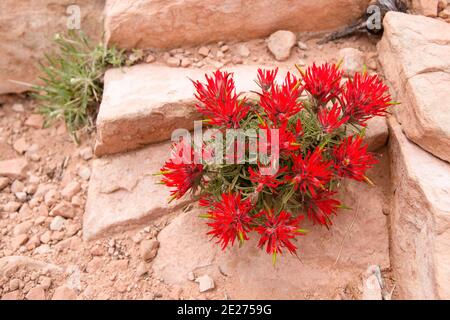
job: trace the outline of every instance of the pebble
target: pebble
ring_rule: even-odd
[[[77,295],[74,290],[69,288],[65,286],[61,286],[57,288],[56,288],[52,298],[52,300],[75,300],[77,299]]]
[[[60,216],[57,216],[52,219],[52,220],[49,227],[51,231],[60,231],[64,228],[66,220],[64,218]]]
[[[9,283],[9,287],[10,291],[14,291],[19,289],[20,285],[20,280],[18,279],[11,279]]]
[[[11,201],[4,205],[3,210],[4,211],[8,213],[13,213],[18,211],[21,206],[21,203],[13,201]]]
[[[31,288],[27,294],[26,297],[27,300],[45,300],[45,293],[44,289],[40,286],[32,288]]]
[[[353,48],[344,48],[339,51],[338,55],[338,59],[343,61],[341,67],[344,72],[344,76],[353,77],[355,73],[363,71],[365,62],[364,55],[360,50]]]
[[[287,60],[289,58],[292,47],[296,44],[296,36],[293,32],[284,30],[279,30],[270,36],[267,41],[267,46],[270,51],[274,56],[276,60],[281,61]]]
[[[93,158],[93,151],[91,147],[86,147],[82,149],[79,152],[80,157],[84,160],[87,161]]]
[[[139,277],[141,277],[147,274],[148,272],[148,268],[145,262],[140,262],[136,270],[136,275]]]
[[[12,106],[12,110],[15,112],[19,113],[23,113],[25,110],[23,104],[17,103],[16,103]]]
[[[27,143],[25,138],[21,138],[17,140],[16,140],[13,145],[14,150],[20,154],[24,154],[27,150],[29,148],[29,144]]]
[[[89,180],[91,175],[91,171],[89,167],[85,166],[81,166],[78,170],[78,174],[81,178],[85,180]]]
[[[166,64],[171,67],[179,67],[181,62],[179,58],[174,57],[170,57],[166,59]]]
[[[152,63],[156,61],[156,57],[153,55],[150,54],[146,57],[145,62],[148,63]]]
[[[74,195],[78,193],[81,189],[81,184],[76,181],[72,181],[65,186],[61,193],[62,197],[67,200],[70,201],[71,201]]]
[[[27,199],[27,193],[25,192],[17,192],[16,191],[15,196],[17,199],[18,200],[22,202],[25,202]]]
[[[191,281],[195,281],[196,278],[194,272],[192,272],[192,271],[188,273],[187,278],[187,279]]]
[[[27,234],[34,224],[33,221],[29,220],[19,224],[14,227],[13,233],[15,236],[23,234]]]
[[[204,57],[207,57],[209,55],[210,51],[211,50],[207,47],[203,46],[204,47],[200,47],[198,51],[198,54]]]
[[[17,236],[16,236],[11,239],[11,244],[13,248],[13,250],[17,250],[18,249],[28,241],[28,235],[24,234],[22,234]]]
[[[145,261],[151,260],[152,259],[156,256],[158,247],[159,247],[159,243],[157,240],[153,239],[151,240],[145,240],[141,242],[140,247],[140,252],[141,258]]]
[[[238,48],[238,53],[241,57],[246,58],[250,56],[250,51],[248,47],[244,44],[241,44]]]
[[[60,198],[60,193],[54,189],[50,189],[50,190],[46,192],[44,198],[44,203],[48,206],[46,207],[51,207],[57,203]],[[38,190],[39,192],[39,187]]]
[[[69,203],[65,201],[63,201],[56,205],[50,213],[51,216],[60,216],[66,218],[72,218],[75,216],[75,212],[73,206]]]
[[[199,285],[199,292],[202,293],[211,290],[215,288],[215,285],[213,280],[210,276],[206,275],[202,275],[204,276],[199,277],[195,280]]]
[[[181,67],[185,68],[191,66],[193,62],[192,63],[192,59],[188,58],[183,58],[181,61]]]
[[[39,282],[41,286],[44,290],[48,290],[51,287],[52,281],[51,277],[41,276],[39,280]]]
[[[21,181],[17,180],[15,180],[11,185],[11,191],[12,193],[23,192],[25,188],[25,186]]]
[[[46,231],[45,233],[40,236],[40,241],[45,244],[48,244],[51,240],[51,231]],[[38,249],[41,247],[36,248]]]
[[[36,114],[31,114],[33,115],[29,116],[25,122],[25,125],[36,129],[40,129],[43,127],[44,123],[44,119],[42,115]]]

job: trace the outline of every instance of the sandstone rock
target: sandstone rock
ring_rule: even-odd
[[[46,300],[45,291],[41,286],[39,286],[31,289],[30,290],[27,294],[26,297],[27,300]]]
[[[168,284],[178,284],[187,283],[186,274],[193,272],[219,277],[221,273],[227,275],[226,285],[232,287],[235,292],[240,292],[232,298],[241,299],[288,298],[293,299],[302,297],[311,290],[335,292],[336,288],[344,287],[351,281],[360,281],[360,276],[366,269],[368,265],[377,264],[384,268],[389,266],[389,246],[387,222],[383,212],[383,200],[389,187],[386,182],[389,178],[389,164],[387,157],[382,157],[381,163],[367,174],[378,187],[373,187],[355,182],[345,182],[340,192],[342,202],[354,210],[341,210],[333,220],[333,225],[329,231],[306,221],[303,227],[311,232],[297,240],[301,262],[294,256],[287,254],[277,257],[277,267],[273,267],[271,257],[257,247],[258,237],[253,233],[251,240],[241,248],[237,246],[224,251],[205,234],[209,231],[205,220],[197,217],[202,211],[195,210],[181,214],[159,233],[160,248],[156,257],[153,261],[153,267],[156,276],[161,276]]]
[[[55,216],[60,216],[66,218],[72,218],[75,216],[75,212],[73,207],[70,203],[63,201],[54,207],[52,211],[51,210],[50,215]]]
[[[14,193],[19,192],[23,192],[25,188],[25,186],[21,181],[17,180],[15,180],[11,185],[11,192]]]
[[[33,115],[29,116],[25,122],[25,125],[36,129],[42,129],[44,124],[44,119],[42,115],[36,114],[31,114]]]
[[[215,286],[214,281],[211,277],[207,275],[203,275],[203,276],[197,278],[195,281],[198,282],[199,286],[199,292],[203,293],[204,292],[214,289]]]
[[[152,145],[143,149],[125,154],[95,159],[93,163],[93,173],[90,181],[83,223],[83,236],[86,241],[97,238],[107,233],[131,228],[173,211],[180,203],[167,204],[170,193],[168,189],[156,184],[161,179],[153,174],[158,172],[165,161],[170,155],[170,143]]]
[[[0,177],[0,191],[1,191],[7,187],[9,185],[10,181],[8,178],[4,177]]]
[[[151,240],[145,240],[141,242],[140,247],[140,255],[143,260],[146,261],[153,259],[156,256],[159,245],[159,241],[153,239]]]
[[[163,48],[175,48],[186,45],[193,45],[217,41],[242,40],[264,37],[278,30],[290,30],[295,32],[328,30],[347,25],[363,15],[370,1],[366,0],[343,0],[338,7],[334,0],[315,1],[311,0],[296,1],[282,0],[277,1],[263,0],[230,0],[226,1],[216,0],[204,1],[200,0],[171,2],[144,0],[129,2],[117,0],[106,1],[105,14],[105,34],[107,42],[116,44],[122,48],[132,49],[138,47],[145,49],[154,47]]]
[[[4,160],[0,161],[0,176],[7,177],[15,179],[20,178],[24,178],[28,164],[27,160],[24,158],[16,158],[14,159]]]
[[[441,21],[425,17],[389,12],[384,19],[384,37],[378,45],[379,58],[387,78],[397,95],[396,100],[402,104],[392,108],[407,137],[425,149],[443,160],[450,161],[450,104],[448,97],[448,90],[450,83],[450,25]]]
[[[11,240],[11,245],[14,251],[20,248],[20,246],[24,245],[28,240],[29,239],[28,235],[24,234],[19,234],[21,235],[14,236]]]
[[[67,12],[68,7],[75,2],[70,0],[35,0],[33,4],[11,0],[3,0],[0,5],[0,37],[1,41],[0,46],[1,57],[0,62],[0,93],[29,91],[29,86],[12,82],[15,80],[28,83],[36,83],[39,74],[38,63],[44,58],[44,54],[52,51],[55,47],[53,37],[56,32],[63,32],[68,29],[68,22],[71,18]],[[75,3],[80,8],[81,18],[81,27],[95,42],[101,39],[103,31],[102,25],[104,1],[100,0],[93,1],[87,0],[80,0]]]
[[[299,49],[304,51],[308,50],[308,47],[306,43],[301,41],[299,41],[298,40],[297,45]]]
[[[19,113],[23,113],[25,110],[23,104],[19,103],[14,103],[12,107],[12,110],[15,112]]]
[[[338,59],[343,61],[341,66],[345,76],[353,77],[355,73],[363,71],[365,62],[364,55],[360,50],[353,48],[344,48],[339,51],[338,55]]]
[[[250,56],[250,51],[248,47],[244,44],[241,44],[238,48],[238,54],[242,57],[246,58]]]
[[[65,286],[61,286],[57,288],[56,288],[52,298],[52,300],[75,300],[77,299],[77,295],[74,290],[69,288]]]
[[[168,140],[175,129],[183,128],[189,130],[193,129],[195,120],[202,119],[195,109],[194,88],[189,79],[204,81],[205,72],[212,72],[195,69],[179,69],[150,65],[139,65],[131,68],[111,69],[105,74],[105,88],[102,102],[97,120],[97,136],[95,152],[98,156],[135,149],[147,144]],[[254,81],[257,74],[257,66],[241,66],[225,70],[234,73],[237,92],[248,92],[259,89]],[[279,74],[284,74],[281,69]]]
[[[363,285],[363,289],[362,300],[382,300],[382,293],[380,285],[376,276],[372,274],[373,275],[369,275],[366,279],[364,279]]]
[[[293,32],[281,30],[274,33],[268,38],[267,43],[270,52],[274,55],[276,60],[281,61],[286,60],[289,58],[292,47],[296,44],[296,36]]]
[[[391,136],[390,141],[390,151],[392,158],[392,173],[394,195],[391,216],[391,250],[392,264],[399,295],[403,299],[450,299],[450,269],[448,268],[450,261],[449,243],[450,239],[450,165],[428,153],[408,140],[403,133],[398,123],[392,117],[389,122]]]
[[[438,9],[438,4],[439,0],[412,0],[412,4],[411,5],[412,9],[415,13],[429,17],[437,17]]]
[[[44,200],[45,204],[49,207],[51,207],[57,203],[57,202],[60,198],[60,193],[54,189],[50,189],[45,193]],[[39,192],[39,187],[38,190],[37,192]]]
[[[68,183],[61,192],[62,197],[66,200],[70,201],[73,197],[76,194],[81,190],[81,186],[77,181],[73,181],[69,183]]]

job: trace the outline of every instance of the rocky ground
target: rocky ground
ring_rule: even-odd
[[[82,132],[80,145],[76,145],[69,136],[63,123],[57,123],[43,129],[43,118],[35,113],[36,103],[25,95],[0,96],[0,209],[0,296],[5,299],[220,299],[247,296],[226,283],[228,277],[216,275],[214,279],[208,275],[198,276],[192,272],[185,275],[189,282],[179,285],[169,285],[152,271],[152,261],[159,250],[157,236],[175,215],[166,216],[132,230],[89,242],[82,241],[82,220],[91,170],[95,132]],[[167,65],[172,67],[219,68],[223,66],[244,64],[274,65],[292,68],[293,62],[304,66],[314,62],[335,61],[341,58],[336,54],[341,48],[352,47],[351,54],[357,54],[350,60],[358,64],[349,68],[358,68],[366,61],[371,70],[377,69],[375,39],[356,37],[322,46],[315,45],[317,39],[306,37],[300,42],[293,40],[291,53],[280,62],[275,59],[264,38],[243,43],[219,43],[200,47],[175,49],[168,52],[139,52],[130,59],[158,65]],[[351,299],[360,298],[362,282],[358,279],[330,292],[303,292],[302,298],[326,298]],[[283,55],[282,49],[275,49],[277,55]]]

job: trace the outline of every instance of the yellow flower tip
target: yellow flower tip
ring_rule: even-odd
[[[274,267],[276,265],[276,261],[277,257],[276,250],[272,255],[272,261]]]
[[[306,75],[305,74],[303,70],[301,68],[299,64],[295,64],[296,69],[297,69],[302,76]]]
[[[338,69],[341,68],[341,67],[343,63],[343,58],[341,58],[339,62],[338,62],[336,66]]]
[[[212,218],[212,215],[210,214],[201,214],[200,213],[199,218],[208,219]]]

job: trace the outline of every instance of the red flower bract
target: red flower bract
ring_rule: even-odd
[[[160,170],[160,172],[163,176],[161,183],[162,183],[169,187],[174,188],[171,192],[171,199],[179,199],[185,195],[190,190],[195,191],[202,181],[203,171],[203,164],[193,164],[193,151],[191,147],[188,155],[187,151],[182,147],[186,146],[182,142],[174,145],[172,156],[164,165]]]
[[[339,70],[337,66],[333,64],[326,63],[319,66],[315,64],[307,69],[306,72],[301,71],[304,84],[304,89],[308,92],[321,103],[326,104],[330,100],[338,96],[341,92],[341,85],[340,83],[342,78],[343,72]]]
[[[366,73],[362,74],[356,73],[353,80],[350,79],[346,82],[342,97],[343,108],[345,115],[350,117],[354,121],[364,126],[366,121],[376,116],[385,116],[387,112],[387,108],[392,105],[388,87],[385,85],[377,75],[370,76]]]
[[[259,167],[256,171],[249,167],[248,171],[250,174],[250,179],[255,185],[256,183],[256,192],[260,192],[262,191],[264,187],[266,187],[270,189],[274,189],[278,187],[279,185],[283,184],[283,181],[277,180],[277,176],[281,173],[285,172],[287,168],[283,168],[278,170],[278,172],[273,175],[265,175],[261,174]]]
[[[250,200],[241,200],[241,194],[223,193],[220,201],[214,201],[203,199],[200,203],[201,206],[209,207],[208,214],[205,216],[213,221],[206,224],[213,229],[207,233],[218,239],[218,244],[219,242],[224,250],[230,242],[233,246],[236,239],[242,244],[244,240],[248,240],[247,232],[251,229],[252,218],[249,214],[250,210],[252,210],[252,205]]]
[[[276,76],[278,72],[278,68],[271,70],[258,69],[257,82],[263,92],[265,92],[272,88],[274,84]]]
[[[239,122],[247,116],[250,107],[246,105],[245,99],[239,100],[235,92],[235,85],[230,73],[224,72],[218,70],[213,74],[213,78],[206,75],[207,82],[206,86],[199,81],[193,82],[197,92],[195,96],[201,103],[196,105],[198,111],[208,118],[209,123],[214,125],[223,126],[227,128],[239,128]]]
[[[293,164],[292,171],[295,176],[285,177],[289,179],[294,186],[295,190],[299,190],[303,193],[308,192],[313,196],[315,195],[317,189],[323,189],[326,184],[330,181],[333,173],[330,169],[331,167],[331,162],[322,160],[322,149],[318,148],[312,153],[309,152],[305,158],[300,154],[296,156],[293,156]]]
[[[326,107],[320,108],[318,112],[318,119],[325,133],[331,133],[348,121],[349,117],[347,116],[341,116],[341,112],[342,110],[340,106],[336,102],[329,111]]]
[[[341,203],[337,200],[331,198],[336,192],[322,191],[307,200],[307,208],[308,216],[314,223],[318,223],[322,225],[328,226],[332,224],[330,217],[332,214],[336,214],[337,209],[341,206]]]
[[[302,104],[298,99],[301,94],[302,90],[299,85],[299,80],[288,72],[284,82],[281,86],[276,85],[272,83],[270,90],[264,91],[260,95],[260,104],[266,113],[268,118],[275,124],[280,122],[283,123],[296,114],[302,109]]]
[[[285,211],[281,211],[277,216],[271,212],[263,211],[257,215],[265,218],[264,223],[256,228],[256,230],[261,236],[258,246],[262,248],[262,247],[266,246],[266,252],[273,255],[275,260],[276,254],[281,253],[284,247],[292,254],[296,254],[297,247],[290,241],[297,236],[302,235],[306,232],[299,228],[299,223],[303,220],[303,216],[299,216],[294,219],[291,214]]]
[[[361,136],[349,136],[342,141],[340,145],[336,146],[333,151],[334,157],[334,166],[338,176],[343,177],[347,177],[359,181],[368,180],[365,176],[365,172],[378,162],[371,153],[367,152],[368,145],[364,144]]]

